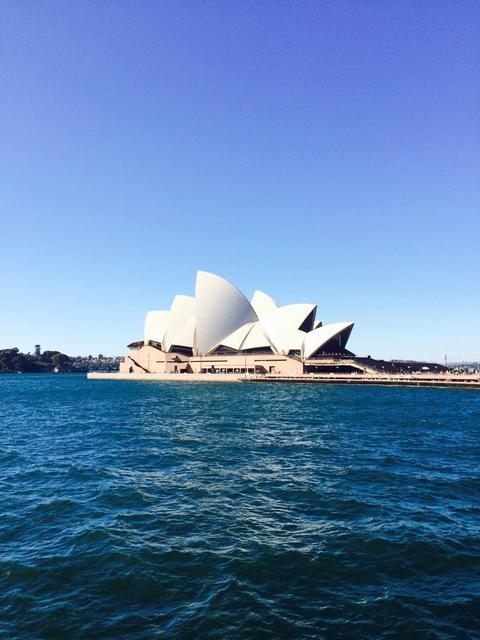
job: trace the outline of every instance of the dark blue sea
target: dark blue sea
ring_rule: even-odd
[[[0,378],[0,637],[8,639],[287,639],[320,638],[423,639],[480,638],[480,393],[471,390],[291,385],[90,381],[78,375],[5,375]]]

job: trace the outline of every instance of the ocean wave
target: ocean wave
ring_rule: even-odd
[[[102,383],[75,376],[4,376],[0,381],[0,403],[3,419],[0,434],[0,545],[0,636],[8,639],[101,637],[106,639],[211,638],[475,638],[480,626],[480,471],[475,463],[480,453],[479,395],[459,390],[262,385]]]

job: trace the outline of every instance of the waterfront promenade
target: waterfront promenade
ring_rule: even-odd
[[[423,373],[409,374],[371,374],[354,373],[342,374],[322,373],[294,375],[290,376],[278,374],[255,375],[236,373],[202,373],[145,373],[92,373],[87,374],[88,379],[105,380],[160,381],[172,382],[176,381],[187,382],[238,382],[273,383],[278,382],[356,385],[367,385],[433,387],[468,388],[480,390],[480,374]]]

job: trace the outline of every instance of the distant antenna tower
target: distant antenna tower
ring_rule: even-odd
[[[36,344],[35,347],[35,356],[39,357],[41,354],[41,346],[40,344]]]

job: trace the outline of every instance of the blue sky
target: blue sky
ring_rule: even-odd
[[[72,354],[123,354],[127,343],[142,336],[145,311],[168,306],[174,293],[193,293],[195,270],[204,269],[226,276],[249,296],[256,287],[269,292],[279,303],[316,302],[323,322],[355,320],[350,346],[357,353],[389,358],[480,359],[480,296],[479,273],[480,225],[480,62],[479,3],[462,1],[262,2],[21,2],[5,0],[0,7],[1,117],[0,286],[1,290],[0,347],[17,346],[27,351],[36,343]]]

